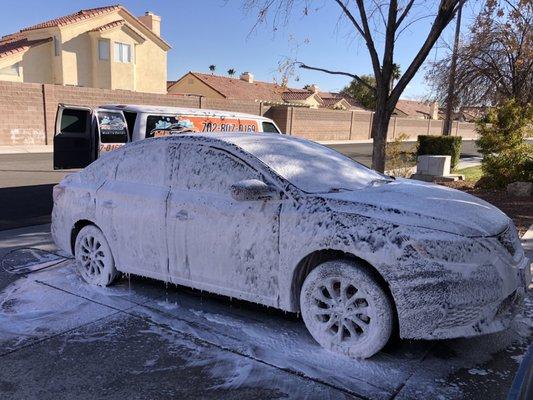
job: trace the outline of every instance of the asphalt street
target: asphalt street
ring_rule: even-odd
[[[207,399],[394,399],[476,399],[493,400],[506,398],[516,372],[531,342],[532,299],[528,298],[525,314],[507,331],[475,338],[434,341],[394,341],[380,353],[368,360],[358,360],[336,355],[321,348],[309,335],[300,317],[259,306],[138,277],[122,277],[114,286],[103,288],[86,285],[76,273],[71,261],[50,267],[57,256],[35,250],[8,254],[12,248],[27,247],[56,251],[51,241],[48,224],[0,232],[0,259],[6,261],[0,272],[0,399],[169,399],[184,398]]]
[[[53,171],[52,153],[25,153],[23,154],[0,154],[0,230],[26,226],[49,222],[52,208],[52,187],[57,183],[68,173],[73,171]],[[351,143],[328,145],[331,147],[366,165],[371,165],[372,143]],[[478,155],[473,141],[463,141],[462,157],[469,157]],[[416,145],[412,143],[405,143],[406,147]]]

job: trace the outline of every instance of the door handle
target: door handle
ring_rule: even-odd
[[[181,221],[185,221],[189,219],[188,213],[186,210],[182,209],[176,213],[174,217],[179,220]]]
[[[116,207],[115,203],[111,200],[107,200],[102,203],[102,207],[109,209],[112,209]]]

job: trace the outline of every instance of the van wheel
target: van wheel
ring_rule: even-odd
[[[89,225],[82,228],[76,237],[75,246],[75,258],[78,271],[85,281],[91,284],[101,286],[108,286],[117,278],[118,274],[110,247],[103,233],[95,225]]]
[[[327,261],[315,268],[306,278],[303,284],[300,295],[300,307],[303,319],[310,333],[319,344],[332,351],[357,358],[368,358],[378,352],[384,347],[391,335],[393,328],[393,314],[391,302],[387,294],[380,285],[364,267],[356,262],[343,260]]]

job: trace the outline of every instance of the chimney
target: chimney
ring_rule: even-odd
[[[309,90],[314,93],[318,93],[319,92],[319,88],[316,84],[313,84],[309,85]]]
[[[240,79],[249,83],[253,83],[254,81],[254,77],[252,73],[248,72],[244,72],[240,75]]]
[[[439,108],[438,104],[439,103],[435,101],[431,103],[430,104],[430,118],[436,120],[438,119]]]
[[[144,16],[142,16],[138,17],[139,20],[152,31],[157,35],[160,36],[161,17],[149,11],[147,11]]]

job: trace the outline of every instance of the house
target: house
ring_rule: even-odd
[[[17,32],[0,38],[0,80],[43,83],[112,89],[121,89],[144,92],[166,93],[167,52],[171,46],[160,37],[160,17],[150,12],[140,17],[136,17],[120,4],[84,10],[24,28]]]
[[[305,89],[290,88],[279,84],[260,81],[255,81],[253,73],[245,72],[236,78],[190,71],[177,80],[167,82],[168,93],[179,95],[187,94],[211,98],[258,101],[313,108],[324,108],[350,110],[365,110],[355,100],[337,93],[321,92],[316,85],[310,85]]]
[[[459,112],[455,113],[455,119],[464,122],[469,122],[473,123],[485,117],[491,108],[487,106],[463,106],[459,108]]]
[[[437,102],[424,102],[413,100],[399,99],[392,115],[394,115],[401,117],[407,117],[425,119],[439,119],[439,108]]]

